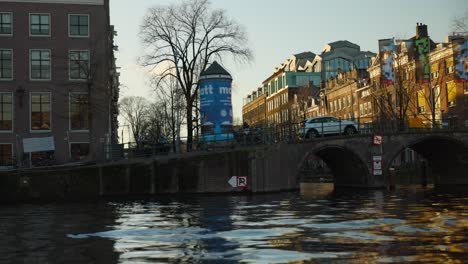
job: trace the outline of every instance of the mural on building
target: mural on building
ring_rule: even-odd
[[[430,80],[430,76],[431,70],[429,60],[430,46],[430,42],[428,37],[420,37],[415,39],[415,48],[416,70],[416,78],[418,82],[423,83],[428,83]]]
[[[465,37],[463,42],[455,46],[455,55],[456,63],[455,68],[456,80],[460,82],[463,82],[468,81],[468,38],[466,37]]]
[[[379,40],[379,50],[381,63],[382,77],[382,83],[385,84],[393,84],[395,80],[395,75],[393,67],[394,63],[394,53],[395,49],[394,40],[393,38],[391,39],[387,39]]]

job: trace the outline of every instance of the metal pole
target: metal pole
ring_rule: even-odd
[[[432,129],[436,128],[435,127],[435,97],[432,85],[432,69],[430,61],[431,56],[431,52],[430,39],[429,35],[427,36],[428,42],[428,46],[429,50],[428,55],[428,64],[430,68],[429,73],[429,83],[428,87],[430,91],[431,111],[431,119]]]

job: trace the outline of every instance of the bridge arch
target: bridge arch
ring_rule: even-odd
[[[332,172],[335,187],[364,187],[368,185],[369,172],[368,167],[361,156],[354,151],[342,145],[325,145],[314,149],[308,152],[308,155],[312,154],[318,157],[324,161]]]
[[[400,140],[401,144],[395,144],[391,146],[392,150],[387,155],[387,159],[389,162],[384,165],[387,171],[392,166],[391,163],[401,153],[407,148],[412,149],[426,159],[434,177],[435,184],[468,184],[468,145],[464,142],[450,135],[440,135],[433,135],[410,137],[406,140]]]

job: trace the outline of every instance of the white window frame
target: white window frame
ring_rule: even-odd
[[[88,52],[88,72],[91,68],[91,61],[90,50],[84,49],[83,50],[71,49],[68,53],[68,75],[69,81],[71,81],[84,82],[88,80],[86,79],[72,79],[71,76],[71,53],[74,52],[81,52],[85,51]]]
[[[71,100],[72,94],[84,94],[88,95],[88,100],[90,100],[91,99],[88,92],[70,92],[68,96],[68,114],[69,118],[68,119],[69,127],[69,131],[72,133],[89,133],[89,129],[82,129],[76,130],[72,129],[71,124]],[[82,143],[80,142],[73,142],[76,143]],[[91,122],[91,120],[88,120],[88,122]]]
[[[51,13],[39,13],[41,12],[35,13],[29,13],[29,27],[28,25],[29,32],[29,36],[32,37],[51,37],[52,33],[52,18]],[[31,16],[34,15],[48,15],[49,17],[49,33],[48,35],[44,35],[32,34],[31,25]]]
[[[72,14],[68,14],[68,37],[71,38],[89,38],[90,36],[91,26],[91,21],[90,14],[80,14],[70,13]],[[70,21],[71,16],[87,16],[88,18],[88,33],[86,36],[82,35],[72,35],[71,32],[71,28]]]
[[[14,144],[9,142],[0,142],[0,145],[11,145],[11,159],[13,162],[14,152],[15,152],[14,148]],[[13,167],[14,166],[0,166],[0,168],[5,169]]]
[[[51,92],[43,91],[35,91],[29,93],[29,122],[28,126],[29,126],[30,133],[35,133],[39,134],[44,133],[49,133],[52,131],[53,123],[53,110],[52,105],[53,107],[52,100],[52,94]],[[32,127],[32,95],[35,94],[46,94],[46,93],[50,95],[50,103],[49,101],[50,107],[50,126],[49,130],[33,130]]]
[[[52,53],[51,49],[30,49],[29,52],[29,77],[30,81],[51,81],[52,77]],[[33,79],[32,76],[32,52],[35,51],[48,51],[49,53],[50,61],[49,59],[50,69],[50,75],[48,79]]]
[[[0,34],[0,36],[13,36],[14,28],[13,13],[11,12],[0,12],[0,16],[2,14],[10,14],[11,18],[11,33],[9,34]]]
[[[14,97],[12,92],[0,92],[0,94],[10,94],[12,98],[11,108],[12,118],[12,126],[11,130],[0,130],[0,134],[9,134],[13,132],[14,130],[14,119],[15,121],[14,114],[14,103],[15,105]]]
[[[446,74],[450,74],[454,73],[455,66],[449,66],[451,67],[446,67]]]
[[[14,80],[14,54],[13,49],[4,48],[0,48],[0,50],[12,51],[11,52],[11,57],[12,63],[11,67],[12,71],[12,77],[8,79],[6,78],[0,78],[0,82],[6,81],[10,81]]]

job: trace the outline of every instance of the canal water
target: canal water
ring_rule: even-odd
[[[333,190],[332,185],[308,185],[301,192],[248,196],[211,196],[161,197],[128,201],[107,201],[83,203],[69,203],[0,205],[0,263],[468,263],[468,197],[466,193],[438,192],[434,190],[415,187],[401,188],[391,192],[380,190]]]

